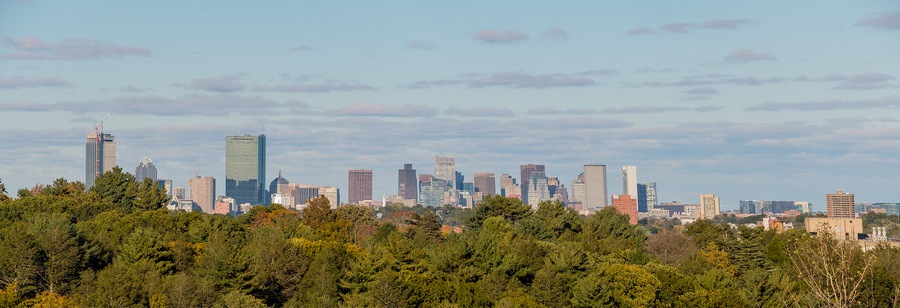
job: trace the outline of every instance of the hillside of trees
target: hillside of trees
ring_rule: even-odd
[[[856,244],[794,230],[781,233],[702,220],[683,227],[659,222],[649,226],[630,226],[627,218],[610,207],[587,218],[558,203],[544,202],[535,212],[515,198],[489,197],[473,209],[461,211],[444,208],[392,209],[377,217],[371,208],[350,205],[331,210],[327,199],[317,198],[301,213],[275,205],[259,207],[236,217],[165,210],[166,196],[150,181],[136,183],[133,176],[118,169],[101,175],[87,192],[82,183],[59,179],[50,184],[19,190],[13,199],[0,187],[0,307],[773,307],[900,307],[900,249],[882,245],[864,253]],[[462,233],[440,231],[449,219],[462,228]]]

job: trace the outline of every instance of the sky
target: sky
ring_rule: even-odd
[[[610,194],[621,193],[621,165],[637,165],[639,182],[656,182],[660,202],[698,203],[701,192],[718,194],[724,210],[737,209],[740,200],[792,200],[813,202],[813,210],[824,210],[825,194],[841,189],[855,194],[857,202],[900,202],[897,177],[900,167],[900,1],[424,1],[34,1],[0,0],[0,177],[10,193],[61,177],[84,182],[85,134],[109,113],[103,129],[116,136],[119,166],[131,173],[144,156],[152,159],[161,177],[185,187],[195,174],[217,178],[219,196],[224,194],[225,136],[249,133],[267,135],[267,183],[280,172],[291,182],[337,186],[346,201],[347,169],[374,169],[374,196],[397,194],[397,170],[411,162],[419,174],[432,173],[435,155],[453,156],[468,181],[476,171],[519,176],[519,164],[540,164],[569,187],[586,162],[607,164]]]

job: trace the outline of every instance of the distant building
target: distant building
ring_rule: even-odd
[[[235,199],[236,204],[249,203],[253,205],[264,205],[269,203],[269,197],[266,192],[265,181],[266,159],[266,135],[260,135],[256,136],[248,135],[240,136],[226,136],[226,172],[225,195]]]
[[[427,174],[419,175],[420,203],[426,206],[439,207],[448,204],[450,188],[451,187],[449,182],[445,180],[439,179]]]
[[[528,198],[529,196],[529,187],[528,182],[531,178],[531,176],[534,172],[538,172],[545,173],[545,165],[530,164],[525,165],[520,165],[521,180],[523,185],[521,187],[521,198],[524,204],[531,204]]]
[[[501,196],[517,198],[521,198],[521,190],[519,186],[516,182],[516,179],[511,177],[507,174],[502,174],[500,178],[500,188],[501,186],[500,192]]]
[[[656,182],[648,182],[646,183],[637,184],[638,197],[637,195],[639,213],[640,212],[648,212],[657,205]]]
[[[719,198],[713,194],[700,194],[700,207],[699,212],[697,218],[702,219],[712,219],[720,214],[720,207]]]
[[[808,232],[820,234],[823,233],[831,233],[836,239],[845,240],[857,240],[860,233],[864,233],[862,222],[862,219],[856,218],[835,218],[807,217],[805,221],[805,227]]]
[[[628,165],[628,166],[622,166],[623,194],[629,195],[633,199],[637,200],[638,196],[637,171],[637,166]]]
[[[367,200],[372,200],[373,183],[372,180],[372,170],[360,169],[355,170],[349,170],[348,175],[349,175],[348,192],[348,202],[351,204],[359,204],[360,201]]]
[[[213,213],[215,209],[215,203],[216,199],[215,190],[216,184],[214,178],[210,176],[204,177],[197,176],[194,178],[189,180],[191,198],[200,208],[205,213]]]
[[[551,197],[549,189],[548,179],[542,171],[534,171],[530,176],[527,187],[528,195],[528,203],[533,209],[537,209],[539,202],[550,200]]]
[[[273,194],[278,194],[285,195],[284,188],[291,182],[282,177],[281,171],[278,172],[278,177],[272,180],[270,184],[267,192],[271,199]],[[276,203],[285,205],[287,204],[275,202],[274,200],[270,200],[271,203]]]
[[[633,225],[638,225],[638,215],[637,200],[633,198],[629,195],[625,194],[626,195],[612,195],[612,205],[618,212],[629,215],[629,223]]]
[[[173,194],[172,198],[177,201],[180,200],[187,199],[186,196],[186,192],[184,187],[174,187],[173,190]]]
[[[450,183],[450,189],[454,190],[458,189],[456,185],[456,163],[454,158],[450,157],[440,156],[435,157],[434,173],[433,177]]]
[[[403,199],[415,200],[413,201],[418,203],[418,182],[416,173],[416,169],[412,169],[412,164],[404,164],[404,168],[398,170],[398,195]]]
[[[161,180],[157,180],[157,185],[159,189],[164,189],[167,195],[170,199],[173,197],[173,184],[171,180],[169,179],[163,179]]]
[[[330,186],[319,186],[319,195],[325,197],[329,200],[332,209],[335,209],[341,204],[339,188]]]
[[[146,178],[150,178],[153,182],[157,182],[157,170],[155,166],[150,158],[144,157],[136,168],[134,174],[136,182],[140,183]]]
[[[496,181],[494,173],[486,172],[479,172],[474,174],[474,187],[475,192],[480,192],[484,196],[489,196],[496,195]]]
[[[574,203],[583,203],[586,197],[585,188],[584,177],[582,172],[577,179],[573,180],[572,186],[572,196],[570,200]]]
[[[900,215],[900,203],[894,203],[881,202],[877,203],[874,203],[873,206],[883,208],[885,209],[885,214],[890,215]]]
[[[584,210],[587,212],[594,212],[599,210],[608,205],[607,179],[606,166],[602,164],[586,164],[584,167],[585,201],[583,203]]]
[[[855,218],[854,207],[854,194],[846,193],[839,189],[835,194],[826,194],[827,214],[827,218]]]
[[[93,186],[95,179],[100,175],[110,170],[116,166],[116,148],[115,139],[113,135],[100,132],[92,132],[87,134],[86,139],[86,149],[85,188]]]

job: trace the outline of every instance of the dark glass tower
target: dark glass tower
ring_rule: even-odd
[[[268,204],[268,200],[265,188],[266,140],[265,135],[244,135],[240,136],[226,136],[226,172],[225,193],[227,197],[234,198],[236,204],[250,203],[256,205]]]
[[[412,164],[404,164],[404,168],[398,170],[398,195],[404,199],[409,199],[418,201],[418,180],[416,170],[412,168]]]

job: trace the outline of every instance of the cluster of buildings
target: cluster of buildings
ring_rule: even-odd
[[[374,206],[385,206],[390,204],[471,207],[481,202],[486,196],[499,195],[518,199],[535,208],[543,201],[559,201],[582,214],[590,214],[609,206],[629,215],[631,223],[636,224],[639,219],[646,217],[678,218],[686,223],[699,219],[710,219],[720,214],[720,198],[713,194],[700,194],[698,203],[658,202],[656,182],[638,182],[637,166],[625,166],[621,167],[622,193],[609,195],[607,183],[607,165],[591,163],[583,165],[583,172],[567,186],[558,178],[547,174],[545,164],[520,164],[519,178],[503,173],[498,178],[491,172],[476,172],[470,181],[457,169],[456,160],[448,156],[435,156],[433,174],[420,174],[408,163],[398,170],[397,195],[383,196],[377,200],[373,197],[373,171],[365,169],[348,170],[347,203]],[[226,167],[224,195],[217,195],[215,177],[196,175],[188,181],[188,187],[173,186],[171,179],[157,179],[157,171],[151,159],[143,158],[133,172],[137,181],[148,178],[156,182],[172,197],[168,209],[225,214],[238,214],[247,212],[252,205],[278,203],[288,208],[300,210],[306,207],[309,199],[321,196],[327,197],[333,209],[343,204],[339,187],[304,183],[292,183],[280,175],[266,185],[266,135],[261,135],[226,136]],[[90,187],[98,175],[112,169],[116,164],[116,146],[114,137],[95,128],[94,132],[88,133],[86,141],[86,185]],[[855,218],[859,211],[900,215],[900,203],[855,204],[853,194],[840,192],[826,195],[828,218]],[[797,215],[810,212],[811,203],[800,201],[772,201],[740,200],[740,215],[766,214],[771,217]]]

